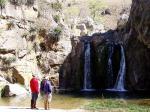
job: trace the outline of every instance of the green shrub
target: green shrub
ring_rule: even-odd
[[[0,2],[1,14],[2,16],[2,9],[4,8],[7,1],[8,0],[0,0]]]
[[[90,2],[89,0],[89,6],[90,12],[94,20],[96,19],[99,14],[99,11],[105,7],[105,4],[99,0],[94,0],[96,1],[91,0]]]
[[[8,58],[4,57],[0,57],[0,61],[1,61],[3,66],[9,66],[11,63],[16,61],[16,58],[14,57],[10,57]]]
[[[54,15],[53,18],[56,23],[60,22],[60,16],[58,15]]]
[[[60,36],[62,32],[62,28],[60,27],[56,27],[55,29],[50,32],[47,36],[48,38],[47,37],[48,41],[46,42],[48,42],[50,47],[52,46],[60,40]]]
[[[30,27],[29,33],[30,32],[31,33],[36,31],[36,28],[34,27]]]
[[[14,7],[22,5],[32,6],[34,4],[35,0],[9,0],[10,3],[14,5],[16,6]]]
[[[39,32],[39,36],[44,37],[46,36],[46,31],[47,33],[46,29],[40,29]]]
[[[25,5],[29,6],[33,6],[35,1],[36,0],[27,0]]]
[[[60,27],[56,27],[54,30],[55,37],[56,35],[57,37],[60,36],[61,32],[62,34],[62,28]]]
[[[23,4],[24,4],[24,0],[9,0],[9,1],[12,5],[19,6]]]
[[[12,30],[10,29],[14,28],[14,23],[13,22],[9,22],[8,24],[7,22],[7,30]]]
[[[62,9],[62,4],[58,2],[54,2],[56,3],[51,3],[52,10],[53,9],[57,11],[61,11]]]
[[[0,0],[0,6],[3,7],[4,7],[7,1],[8,0]]]

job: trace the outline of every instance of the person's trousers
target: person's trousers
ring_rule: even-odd
[[[45,110],[50,109],[50,103],[52,98],[52,94],[45,94],[44,97],[44,106]]]
[[[32,94],[31,103],[31,109],[37,108],[36,107],[36,102],[38,97],[38,93],[32,93],[31,96]]]

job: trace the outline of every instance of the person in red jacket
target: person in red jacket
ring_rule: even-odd
[[[36,75],[31,75],[33,76],[31,80],[30,81],[31,97],[32,95],[31,102],[31,109],[37,109],[36,105],[37,97],[38,99],[39,89],[39,84],[38,79],[34,76]]]

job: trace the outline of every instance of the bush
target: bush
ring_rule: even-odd
[[[1,14],[2,16],[2,9],[4,8],[7,1],[8,0],[0,0],[0,4]]]
[[[60,27],[56,27],[54,30],[54,35],[57,37],[59,37],[62,32],[62,28]]]
[[[40,29],[39,32],[39,36],[44,37],[46,36],[46,31],[47,33],[46,29]]]
[[[47,43],[50,48],[52,48],[54,44],[55,45],[60,39],[60,36],[62,32],[62,31],[61,27],[57,27],[48,34],[46,40],[47,38]]]
[[[3,66],[9,66],[11,63],[16,61],[16,58],[14,57],[10,57],[8,58],[4,57],[0,57],[0,61],[1,61]]]
[[[60,16],[58,15],[54,15],[53,18],[56,23],[60,22]]]
[[[10,29],[14,28],[14,23],[13,22],[9,22],[8,24],[7,22],[7,30],[12,30]]]
[[[19,6],[23,4],[24,4],[24,0],[9,0],[9,1],[12,5]]]
[[[27,31],[26,33],[25,31],[21,36],[22,38],[26,38],[28,35]]]
[[[52,10],[53,9],[57,11],[61,11],[62,9],[62,4],[58,2],[54,2],[56,3],[51,3]]]
[[[36,0],[27,0],[26,3],[27,6],[33,6],[35,1]]]
[[[36,31],[36,28],[34,27],[30,27],[29,33],[30,32],[31,33]]]
[[[31,6],[34,4],[35,0],[9,0],[10,3],[16,6],[24,5]]]
[[[6,4],[7,0],[0,0],[0,7],[3,8],[4,8],[5,4]]]

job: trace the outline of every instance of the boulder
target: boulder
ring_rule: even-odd
[[[1,97],[10,97],[14,96],[27,95],[28,91],[27,93],[27,90],[18,84],[9,84],[5,86],[4,85],[4,89],[3,87],[1,94]]]
[[[10,97],[15,96],[17,95],[10,92],[10,88],[9,85],[7,85],[2,89],[1,93],[1,97]]]
[[[84,23],[86,26],[86,28],[92,31],[93,31],[94,25],[95,25],[93,19],[89,17],[86,18],[80,23]]]
[[[120,17],[117,23],[117,28],[120,30],[124,28],[125,28],[127,22],[129,17],[130,16],[126,14],[122,14],[121,16],[120,14]]]
[[[111,15],[111,13],[110,9],[106,8],[108,9],[106,9],[100,13],[102,14],[100,15]]]

